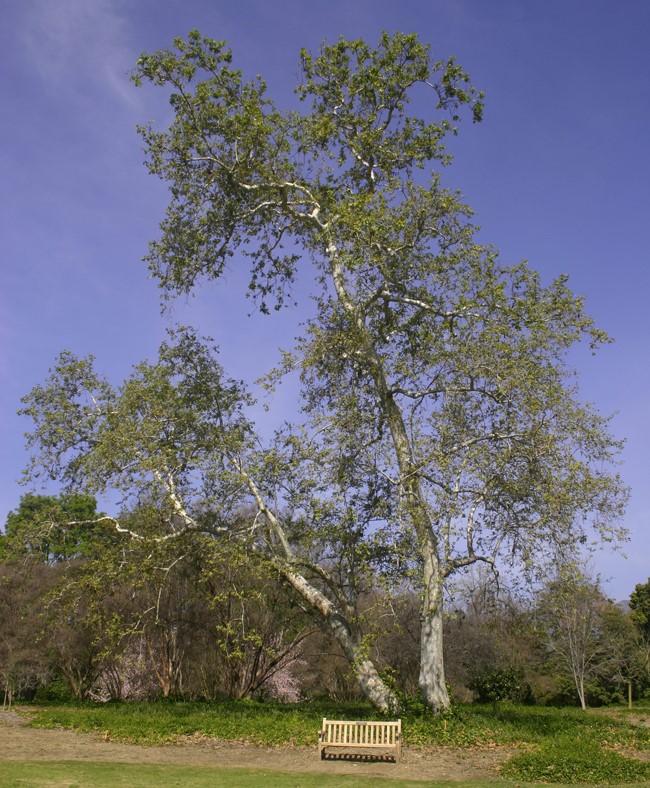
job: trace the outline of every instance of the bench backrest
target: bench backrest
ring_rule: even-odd
[[[386,722],[360,721],[343,721],[323,719],[323,744],[345,744],[361,746],[394,746],[399,743],[401,731],[401,720]]]

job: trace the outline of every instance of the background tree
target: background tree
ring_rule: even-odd
[[[643,651],[646,669],[646,679],[650,682],[650,577],[646,583],[637,584],[630,597],[629,604],[631,612],[631,617],[636,627],[640,637],[640,644]]]
[[[157,540],[149,537],[160,534],[165,520],[150,506],[120,515],[120,527],[147,538],[121,537],[105,525],[104,515],[98,515],[106,533],[87,555],[50,562],[39,547],[32,556],[36,536],[61,530],[97,532],[97,524],[93,518],[84,525],[34,518],[11,537],[12,552],[0,570],[0,609],[3,625],[0,635],[0,671],[7,703],[16,695],[24,697],[39,691],[50,697],[55,691],[80,699],[90,696],[105,699],[169,696],[199,698],[268,696],[295,700],[301,695],[293,669],[301,658],[302,641],[313,632],[313,620],[294,600],[286,584],[258,556],[247,554],[238,541],[217,543],[213,536],[191,532],[176,540]],[[47,516],[70,516],[71,511],[47,505]],[[95,510],[94,504],[76,514],[93,517]],[[203,522],[211,521],[212,513],[201,512]]]
[[[147,552],[140,563],[135,602],[139,615],[137,634],[144,645],[148,663],[160,686],[163,696],[241,699],[273,694],[273,677],[283,670],[288,677],[293,662],[299,658],[301,642],[312,632],[311,618],[299,607],[276,571],[257,556],[248,554],[238,542],[216,545],[211,537],[194,533],[185,540],[182,552],[168,544]]]
[[[98,576],[77,567],[67,570],[60,565],[55,571],[55,575],[50,591],[40,598],[36,610],[42,627],[38,643],[48,656],[57,673],[63,676],[68,686],[72,697],[80,701],[91,696],[105,667],[106,658],[119,651],[122,638],[122,626],[110,604],[111,591]],[[78,570],[82,577],[74,577]]]
[[[25,695],[33,694],[39,686],[58,676],[63,676],[73,697],[83,699],[88,695],[102,671],[104,659],[114,646],[109,599],[115,579],[105,584],[97,578],[107,576],[103,570],[100,575],[88,570],[88,564],[97,559],[102,567],[110,561],[111,552],[119,542],[119,537],[94,522],[99,517],[94,496],[70,492],[57,496],[27,494],[21,498],[19,508],[8,515],[3,546],[4,578],[9,598],[4,639],[13,677],[18,676],[17,689]]]
[[[106,539],[105,529],[90,526],[90,521],[97,517],[97,504],[94,496],[74,493],[50,496],[28,493],[21,498],[18,510],[9,512],[5,526],[5,537],[3,545],[4,559],[14,560],[21,556],[33,561],[50,563],[90,555],[102,549],[101,541]],[[83,526],[68,526],[68,522],[89,522]]]
[[[216,672],[220,679],[221,693],[233,698],[272,697],[285,691],[284,699],[299,700],[300,692],[293,677],[293,669],[301,659],[303,643],[314,630],[314,615],[307,611],[274,569],[254,555],[248,555],[236,544],[229,550],[216,554],[201,573],[200,585],[210,601],[209,631],[210,647]]]
[[[615,686],[617,690],[624,690],[627,697],[628,707],[632,709],[633,693],[636,684],[637,692],[643,685],[647,670],[646,661],[646,652],[631,615],[613,602],[603,609],[601,616],[602,639],[604,648],[604,656],[598,672],[602,680]]]
[[[5,563],[0,565],[0,666],[0,689],[3,693],[3,708],[11,705],[14,697],[31,698],[40,685],[47,681],[53,671],[44,649],[38,647],[41,631],[39,618],[35,615],[35,606],[40,594],[47,588],[49,579],[46,572],[35,572],[32,566]]]
[[[449,613],[445,625],[445,662],[449,665],[448,676],[456,699],[470,700],[474,697],[486,701],[509,699],[521,701],[532,701],[540,690],[540,679],[543,650],[532,625],[530,596],[514,586],[511,588],[495,574],[480,566],[473,567],[456,582],[448,608]]]
[[[537,606],[537,620],[553,662],[571,675],[581,706],[585,710],[587,698],[586,681],[597,676],[599,668],[605,659],[606,651],[603,637],[602,616],[610,604],[603,593],[598,582],[593,580],[573,564],[564,563],[559,566],[556,575],[549,579],[540,595]]]
[[[636,585],[634,590],[630,596],[629,605],[631,611],[631,615],[634,622],[642,635],[646,640],[650,641],[650,577],[647,582]]]
[[[619,480],[606,470],[620,447],[607,433],[607,421],[577,401],[565,360],[568,349],[583,338],[594,345],[604,340],[562,278],[547,287],[524,265],[506,269],[493,249],[478,245],[468,220],[471,211],[426,168],[449,163],[443,141],[466,106],[476,121],[482,114],[482,99],[455,61],[436,61],[414,35],[383,35],[375,50],[362,41],[339,41],[316,56],[301,52],[302,80],[297,90],[307,112],[280,112],[267,96],[263,81],[244,82],[224,44],[193,34],[174,41],[174,48],[141,56],[133,79],[168,88],[174,117],[168,131],[142,128],[150,171],[170,184],[171,197],[160,239],[151,245],[148,261],[166,296],[190,292],[202,278],[217,279],[233,254],[249,258],[249,290],[264,313],[285,303],[299,263],[312,262],[316,312],[283,368],[300,370],[306,409],[328,465],[340,468],[338,483],[365,495],[365,510],[386,523],[384,534],[397,555],[416,555],[421,609],[419,687],[426,704],[435,711],[448,705],[443,663],[443,585],[454,572],[476,562],[493,563],[503,554],[529,564],[550,545],[568,545],[594,538],[618,538],[624,533],[617,525],[626,497]],[[358,488],[358,467],[384,481]],[[409,112],[409,101],[417,98],[427,117]],[[260,513],[275,528],[268,509],[260,505]]]

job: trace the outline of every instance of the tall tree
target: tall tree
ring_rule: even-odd
[[[238,384],[226,383],[206,348],[187,332],[175,346],[163,346],[158,365],[141,365],[118,393],[96,375],[89,362],[64,354],[49,381],[26,397],[26,411],[37,423],[30,440],[37,457],[31,468],[70,482],[82,480],[89,492],[110,486],[155,502],[167,515],[163,540],[200,526],[187,503],[219,499],[229,514],[244,501],[255,506],[252,546],[259,540],[286,579],[329,623],[367,693],[383,709],[393,702],[365,653],[356,600],[368,569],[380,567],[390,579],[415,570],[422,599],[419,685],[425,702],[436,711],[448,704],[442,655],[443,586],[450,575],[480,561],[492,565],[502,553],[529,566],[548,544],[564,549],[589,537],[612,539],[624,535],[617,523],[625,502],[625,488],[607,469],[620,446],[607,432],[607,420],[577,401],[565,360],[567,349],[584,337],[594,345],[604,340],[562,278],[547,287],[524,265],[506,269],[494,251],[476,244],[467,207],[433,175],[428,179],[420,172],[430,163],[448,163],[443,143],[464,104],[478,121],[483,101],[454,61],[436,62],[414,35],[384,35],[374,50],[361,41],[340,41],[315,57],[302,52],[303,81],[297,93],[311,105],[307,113],[279,112],[267,97],[262,81],[244,82],[224,43],[201,38],[196,32],[174,42],[175,49],[141,56],[134,80],[169,87],[175,119],[167,132],[143,128],[150,170],[170,183],[172,195],[160,240],[152,244],[148,262],[167,296],[192,290],[202,277],[218,278],[234,253],[250,258],[250,290],[263,313],[286,302],[299,262],[311,260],[315,278],[315,315],[281,369],[300,369],[306,423],[280,435],[274,451],[256,453],[243,412],[244,393]],[[439,117],[432,121],[408,113],[410,97],[432,90]],[[279,486],[292,517],[282,519],[272,502]]]
[[[385,481],[381,515],[398,553],[416,550],[422,605],[420,689],[427,705],[436,710],[448,705],[442,658],[443,584],[452,573],[478,561],[493,563],[501,553],[529,564],[550,544],[568,545],[586,539],[591,525],[596,538],[616,539],[626,491],[608,468],[620,445],[607,432],[607,420],[577,401],[565,353],[582,338],[595,345],[604,339],[562,277],[546,288],[527,266],[504,267],[493,249],[478,245],[468,218],[472,212],[426,168],[449,163],[444,143],[464,107],[479,121],[483,99],[454,60],[436,61],[414,35],[383,34],[375,50],[362,41],[340,40],[315,56],[301,52],[302,79],[296,91],[308,110],[281,112],[268,97],[262,79],[245,82],[224,42],[203,38],[195,31],[169,49],[141,56],[133,79],[168,88],[174,117],[168,131],[142,127],[150,171],[170,183],[171,197],[160,239],[151,244],[148,262],[166,297],[191,291],[203,279],[218,279],[232,256],[249,259],[250,291],[263,313],[286,303],[298,266],[313,265],[317,311],[285,366],[300,369],[308,414],[327,434],[323,447],[334,463],[342,455],[354,461],[339,465],[342,476],[365,467]],[[366,486],[368,510],[377,498],[375,484]],[[412,98],[425,116],[409,112]]]

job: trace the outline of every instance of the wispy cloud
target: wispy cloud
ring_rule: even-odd
[[[122,101],[132,103],[133,95],[124,74],[133,63],[133,53],[128,46],[128,25],[122,11],[124,4],[121,0],[28,0],[23,7],[24,12],[21,36],[30,65],[42,80],[58,91],[74,88],[80,85],[100,87]]]

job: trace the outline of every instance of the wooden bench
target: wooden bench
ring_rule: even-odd
[[[319,735],[319,756],[323,760],[326,750],[350,751],[361,754],[362,750],[367,754],[384,753],[388,752],[394,756],[395,762],[399,762],[401,755],[401,720],[393,721],[347,721],[323,719],[322,728]]]

